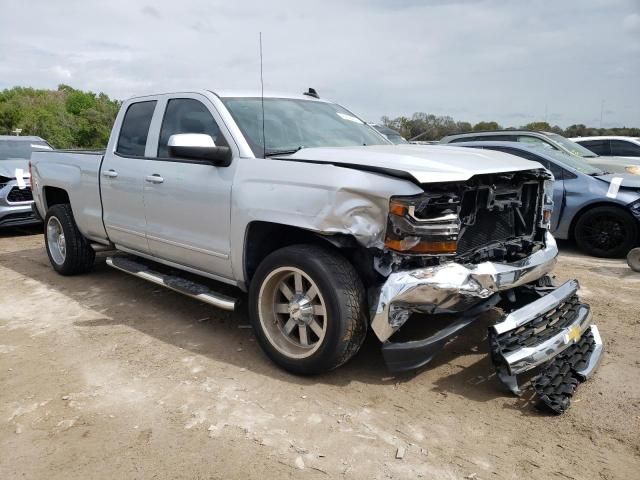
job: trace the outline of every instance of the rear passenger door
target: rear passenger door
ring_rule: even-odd
[[[232,278],[230,255],[230,209],[232,181],[236,166],[237,158],[227,167],[214,166],[205,161],[174,158],[170,156],[167,144],[171,135],[186,133],[197,133],[210,135],[217,146],[230,146],[235,153],[231,138],[213,105],[205,96],[198,94],[164,95],[152,126],[154,148],[151,159],[147,161],[144,179],[144,199],[147,224],[147,236],[151,253],[161,259],[204,272],[222,280]]]
[[[145,156],[150,125],[157,103],[156,99],[134,101],[123,109],[124,113],[123,117],[117,119],[115,125],[120,125],[119,133],[113,132],[117,137],[114,145],[110,143],[105,155],[100,173],[100,183],[103,211],[103,220],[109,239],[119,247],[147,254],[149,251],[145,233],[146,225],[143,198],[144,177],[147,170]]]
[[[615,156],[632,157],[640,157],[640,145],[628,141],[622,140],[610,140],[611,148],[611,155]]]

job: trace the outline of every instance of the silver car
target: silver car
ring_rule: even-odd
[[[0,135],[0,227],[19,226],[38,224],[42,220],[32,211],[33,200],[30,183],[29,160],[32,152],[36,150],[51,150],[51,146],[40,137],[32,136],[12,136]]]
[[[622,174],[608,174],[574,156],[557,151],[513,142],[466,142],[456,144],[461,146],[488,149],[509,153],[528,160],[539,162],[553,173],[555,179],[553,196],[554,206],[550,227],[554,237],[561,239],[574,239],[581,250],[588,254],[601,257],[623,257],[634,247],[640,243],[640,177],[636,175]]]
[[[476,142],[485,141],[516,142],[537,146],[550,150],[562,152],[572,156],[579,157],[592,166],[609,172],[635,174],[640,176],[640,159],[623,158],[614,156],[601,156],[582,146],[558,134],[549,132],[518,130],[502,130],[494,131],[476,132],[446,136],[439,142],[443,144],[476,141]]]

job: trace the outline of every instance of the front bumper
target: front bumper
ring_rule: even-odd
[[[35,215],[32,209],[34,203],[32,200],[28,201],[10,201],[10,194],[12,190],[19,188],[17,182],[14,180],[0,186],[0,227],[21,226],[38,224],[42,221],[40,217]]]
[[[466,312],[498,292],[511,289],[535,281],[553,269],[558,253],[557,245],[552,235],[547,232],[545,240],[546,247],[519,261],[511,263],[484,262],[479,264],[466,266],[456,263],[450,263],[434,267],[391,273],[381,288],[378,300],[372,316],[372,328],[382,342],[387,341],[405,322],[412,312],[437,313],[459,313]]]

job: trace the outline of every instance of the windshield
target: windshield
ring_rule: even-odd
[[[49,144],[43,141],[31,140],[17,139],[5,140],[0,140],[0,160],[21,159],[31,159],[31,152],[35,150],[51,150]]]
[[[556,161],[560,165],[587,175],[602,175],[606,173],[598,168],[593,166],[577,157],[558,150],[550,150],[543,147],[536,146],[532,148],[543,150],[545,155]]]
[[[385,135],[388,140],[394,144],[406,144],[408,143],[406,139],[404,139],[401,135],[397,134],[389,134]]]
[[[598,156],[598,155],[577,143],[570,140],[560,135],[553,133],[544,133],[550,138],[575,155],[582,157],[593,158]]]
[[[264,135],[267,155],[282,152],[292,153],[300,148],[311,147],[330,147],[389,144],[385,138],[348,111],[336,104],[300,99],[264,98]],[[264,152],[262,125],[262,101],[260,97],[250,98],[229,98],[222,99],[250,146],[256,157],[262,157]]]

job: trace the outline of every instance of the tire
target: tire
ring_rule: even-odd
[[[85,237],[79,231],[75,222],[70,204],[59,204],[53,206],[49,209],[45,218],[45,245],[51,265],[60,275],[73,275],[88,272],[94,267],[95,253]]]
[[[579,248],[586,254],[598,257],[613,258],[622,258],[638,243],[638,223],[631,214],[620,208],[609,206],[599,206],[582,213],[576,222],[574,230],[574,237]]]
[[[330,249],[311,244],[305,244],[286,247],[271,253],[260,264],[251,282],[249,293],[249,308],[251,321],[260,345],[272,361],[289,372],[301,375],[311,375],[326,372],[336,368],[347,362],[357,353],[365,338],[367,329],[365,296],[362,281],[353,267],[344,257]],[[286,289],[282,284],[290,287],[286,295]]]

